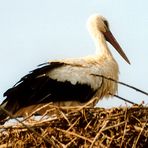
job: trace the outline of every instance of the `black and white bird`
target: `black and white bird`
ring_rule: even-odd
[[[15,116],[15,117],[25,115],[23,114],[28,114],[34,110],[34,107],[40,105],[53,102],[51,103],[61,106],[72,106],[83,105],[94,97],[96,97],[99,99],[92,105],[95,105],[98,101],[104,97],[108,97],[112,94],[115,94],[117,91],[117,84],[111,81],[102,78],[94,75],[102,75],[113,79],[118,81],[118,75],[119,71],[117,62],[112,55],[109,49],[106,40],[118,51],[118,53],[122,56],[126,62],[130,64],[129,60],[112,34],[109,28],[109,24],[105,18],[99,15],[94,14],[88,19],[87,26],[90,33],[94,41],[96,48],[96,54],[85,57],[78,58],[74,59],[66,59],[62,60],[50,61],[36,69],[32,71],[28,74],[21,78],[19,82],[5,92],[4,95],[7,98],[2,102],[1,106]],[[0,109],[0,121],[4,120],[9,116]]]

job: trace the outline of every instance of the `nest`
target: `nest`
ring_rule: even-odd
[[[148,107],[141,105],[134,105],[131,107],[123,107],[107,109],[101,108],[80,107],[78,108],[60,108],[52,106],[50,111],[54,110],[55,114],[52,118],[46,115],[40,117],[36,117],[32,116],[18,123],[10,125],[6,125],[0,126],[0,148],[3,147],[52,147],[63,148],[85,147],[94,148],[99,146],[101,148],[109,147],[132,148],[140,148],[148,146]]]

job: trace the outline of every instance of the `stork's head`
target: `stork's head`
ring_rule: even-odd
[[[103,35],[103,38],[111,44],[118,52],[126,62],[130,64],[130,62],[127,57],[125,53],[124,53],[122,49],[114,37],[109,28],[109,24],[107,20],[104,17],[97,14],[93,14],[95,15],[90,16],[87,22],[87,27],[91,35],[96,38],[101,35],[101,38]]]
[[[88,18],[87,25],[89,31],[94,32],[94,33],[98,30],[103,33],[103,32],[107,32],[105,31],[109,29],[109,26],[107,20],[102,16],[95,14],[92,15]]]

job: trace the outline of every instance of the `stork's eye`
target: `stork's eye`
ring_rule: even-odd
[[[109,28],[109,24],[108,24],[107,20],[104,20],[104,24],[108,27],[106,28]]]

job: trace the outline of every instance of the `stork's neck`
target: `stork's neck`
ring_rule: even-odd
[[[104,56],[102,57],[112,58],[113,58],[113,57],[108,47],[106,40],[104,36],[101,32],[98,31],[96,35],[95,33],[95,37],[94,35],[93,38],[95,43],[96,49],[96,56],[100,57]]]

